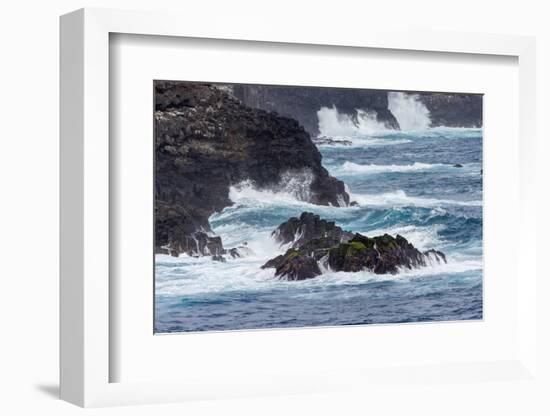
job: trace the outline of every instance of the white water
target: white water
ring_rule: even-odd
[[[386,207],[405,206],[431,207],[443,205],[477,206],[482,206],[482,201],[464,201],[428,198],[408,196],[403,190],[397,190],[397,191],[373,195],[361,194],[356,194],[350,195],[351,200],[357,201],[360,205],[367,206],[382,206]]]
[[[406,131],[419,131],[428,129],[431,123],[429,110],[426,107],[419,99],[418,95],[414,94],[409,94],[401,92],[388,92],[388,107],[399,123],[401,130]]]
[[[375,112],[368,112],[358,109],[356,111],[356,120],[346,114],[339,113],[338,109],[333,106],[332,108],[322,107],[317,113],[320,136],[335,137],[344,137],[367,136],[386,131],[388,130],[384,124],[377,121]]]
[[[285,204],[294,204],[311,200],[311,187],[314,177],[312,172],[308,169],[294,171],[288,171],[282,174],[279,183],[271,189],[263,189],[259,190],[252,181],[247,180],[230,188],[229,198],[235,203],[240,203],[252,199],[258,202],[272,205],[274,198]]]
[[[322,107],[317,113],[320,136],[335,137],[342,137],[351,138],[361,136],[363,137],[390,133],[394,130],[388,128],[386,124],[377,120],[377,115],[375,111],[365,111],[357,108],[355,118],[339,112],[335,105],[332,108]],[[398,121],[401,131],[405,132],[412,131],[421,131],[429,129],[431,124],[429,109],[419,100],[418,94],[409,94],[401,92],[388,92],[388,108]]]
[[[390,173],[391,172],[410,172],[435,169],[438,168],[443,168],[447,166],[443,164],[430,164],[415,162],[414,164],[406,165],[381,165],[371,164],[365,165],[347,161],[333,173],[338,174],[340,173],[347,174]]]
[[[378,275],[368,271],[351,272],[335,272],[329,271],[315,278],[302,281],[290,281],[280,280],[273,277],[273,269],[259,269],[263,261],[256,258],[230,259],[225,263],[213,262],[207,257],[196,258],[182,257],[176,259],[163,255],[157,255],[156,260],[159,271],[156,286],[157,294],[185,296],[207,293],[248,290],[289,289],[287,296],[292,296],[294,289],[301,287],[326,287],[326,285],[345,285],[362,283],[374,281],[405,280],[422,276],[437,276],[443,273],[459,273],[481,269],[482,263],[478,260],[456,260],[448,257],[448,263],[443,264],[434,263],[427,267],[409,270],[404,268],[397,275]],[[165,275],[162,271],[164,264],[171,267],[172,274]],[[181,284],[181,280],[174,278],[185,275],[185,284]],[[181,264],[181,268],[172,267],[177,263]],[[318,296],[324,296],[323,291]]]

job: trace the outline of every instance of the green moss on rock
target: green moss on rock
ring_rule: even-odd
[[[360,251],[365,250],[367,247],[362,242],[352,241],[351,243],[350,241],[350,246],[355,250]]]

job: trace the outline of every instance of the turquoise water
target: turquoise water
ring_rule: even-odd
[[[248,182],[233,187],[229,193],[234,205],[211,217],[212,230],[222,237],[225,248],[245,243],[255,252],[252,256],[220,263],[203,258],[156,256],[156,293],[155,332],[172,332],[291,327],[479,319],[483,317],[482,288],[482,129],[455,129],[437,128],[416,132],[387,132],[369,135],[358,133],[338,138],[350,141],[351,145],[320,146],[324,165],[331,174],[345,182],[353,200],[359,203],[358,207],[322,207],[303,202],[304,186],[291,180],[277,191],[259,191]],[[321,277],[299,282],[288,282],[275,279],[273,269],[261,270],[260,265],[283,250],[271,239],[270,234],[279,224],[304,211],[313,212],[345,229],[369,235],[384,233],[401,234],[421,250],[432,248],[443,251],[447,255],[448,263],[386,276],[375,275],[369,272],[350,273],[326,271]],[[464,167],[453,167],[457,162]]]

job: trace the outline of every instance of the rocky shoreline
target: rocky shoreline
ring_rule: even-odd
[[[317,112],[323,107],[336,107],[341,114],[345,114],[353,120],[357,121],[357,110],[376,114],[376,120],[391,129],[400,129],[397,120],[388,108],[387,91],[338,88],[326,88],[314,87],[238,84],[230,86],[235,97],[248,106],[278,113],[284,116],[293,118],[300,122],[311,136],[316,137],[319,133]]]
[[[292,192],[296,198],[316,205],[348,206],[357,204],[351,201],[343,182],[331,176],[321,163],[321,156],[309,133],[296,120],[245,105],[223,86],[194,83],[155,81],[155,253],[177,256],[183,253],[192,256],[211,256],[212,260],[218,261],[250,255],[250,249],[245,246],[227,248],[220,237],[213,234],[209,221],[210,216],[233,204],[228,195],[231,187],[246,183],[258,189],[281,190]],[[291,218],[282,224],[273,232],[273,236],[280,244],[288,247],[287,252],[270,260],[261,268],[274,268],[276,277],[288,280],[304,280],[320,275],[326,270],[349,272],[368,270],[378,274],[397,273],[399,269],[422,267],[432,262],[446,262],[445,254],[435,250],[421,252],[400,235],[393,237],[387,234],[371,237],[347,231],[311,213],[305,212],[298,218]],[[370,100],[378,106],[388,105],[377,95]],[[352,93],[342,93],[342,100],[351,100],[349,106],[356,97]],[[331,139],[317,138],[317,144]]]
[[[336,107],[339,112],[356,121],[357,117],[357,110],[376,114],[376,120],[384,125],[389,129],[400,130],[400,124],[388,107],[387,91],[377,90],[339,88],[323,88],[315,87],[236,84],[226,86],[229,91],[245,105],[273,112],[296,119],[314,138],[320,133],[318,125],[317,111],[322,107]],[[425,105],[430,114],[431,127],[443,126],[450,127],[482,127],[482,94],[468,94],[427,92],[413,92],[421,103]]]
[[[155,145],[155,252],[176,255],[184,253],[194,256],[212,255],[216,260],[229,253],[220,238],[212,234],[208,217],[233,203],[228,196],[230,188],[246,181],[259,189],[279,189],[292,183],[295,187],[296,196],[310,203],[321,205],[346,206],[350,201],[343,182],[331,176],[321,164],[321,155],[309,135],[297,121],[258,109],[247,107],[222,88],[207,84],[163,81],[155,81],[155,106],[154,121]]]

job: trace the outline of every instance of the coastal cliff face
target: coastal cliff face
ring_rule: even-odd
[[[339,113],[347,115],[352,120],[357,120],[357,110],[362,110],[368,113],[376,113],[376,120],[390,129],[400,129],[399,121],[388,107],[388,91],[349,89],[343,89],[311,87],[295,87],[260,85],[242,85],[238,84],[230,86],[234,96],[247,106],[273,112],[298,120],[314,138],[319,134],[317,111],[323,107],[336,107]],[[482,95],[478,94],[435,93],[419,92],[415,94],[428,110],[432,127],[444,126],[449,127],[482,127]]]
[[[212,235],[208,219],[213,214],[232,204],[229,195],[230,187],[246,181],[257,187],[278,189],[293,181],[302,192],[298,197],[319,205],[349,205],[349,197],[342,182],[330,176],[321,164],[321,155],[305,130],[297,121],[244,105],[221,88],[205,84],[159,81],[154,83],[155,93],[155,111],[154,118],[155,140],[155,251],[176,255],[183,252],[193,255],[211,255],[217,257],[226,253],[220,238]]]
[[[418,93],[419,100],[426,106],[430,113],[431,127],[445,126],[448,127],[473,127],[478,128],[482,127],[483,122],[482,117],[482,95],[478,94]]]
[[[337,107],[339,114],[345,114],[353,120],[357,118],[357,110],[376,113],[376,120],[391,129],[399,129],[399,125],[395,117],[388,109],[387,91],[309,87],[297,87],[258,85],[243,85],[237,84],[232,86],[234,96],[247,106],[277,113],[284,116],[293,118],[299,121],[311,136],[316,137],[319,133],[317,112],[323,107]]]

